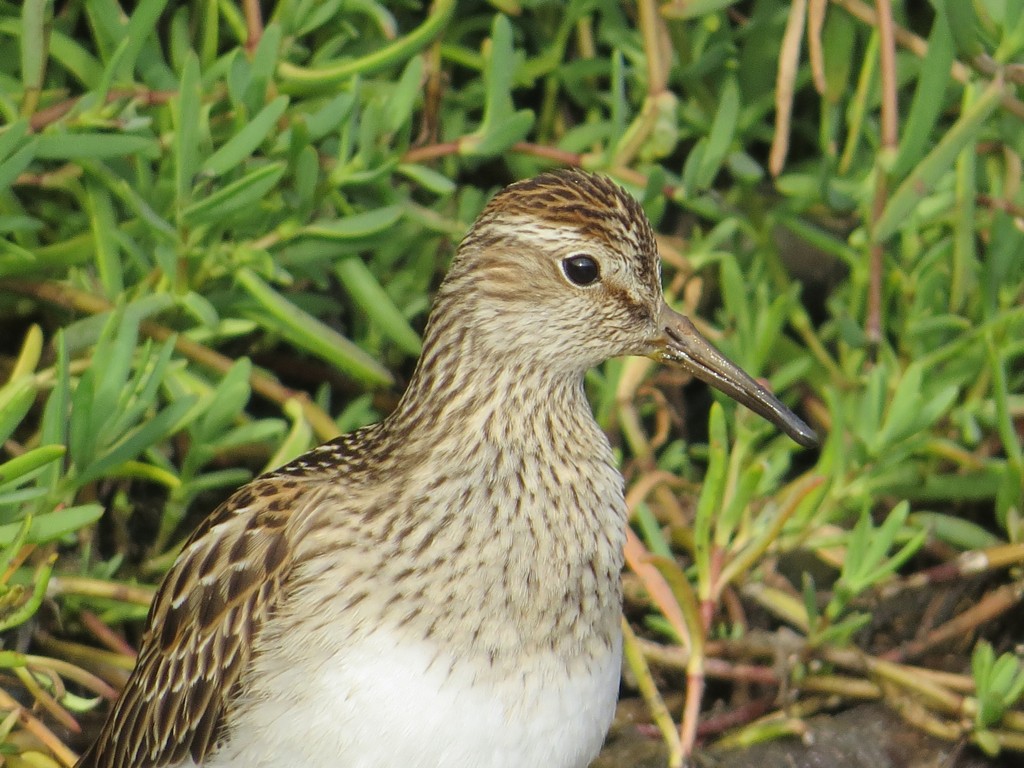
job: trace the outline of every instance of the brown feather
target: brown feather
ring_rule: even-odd
[[[293,544],[289,539],[289,519],[322,485],[324,472],[358,460],[358,453],[373,430],[363,430],[317,449],[242,488],[211,514],[189,540],[161,586],[150,609],[137,665],[95,742],[77,763],[77,768],[159,768],[189,759],[200,763],[218,743],[242,673],[249,664],[258,634],[280,595],[292,565]]]

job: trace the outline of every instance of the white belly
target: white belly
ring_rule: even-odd
[[[294,768],[542,768],[585,768],[599,751],[615,708],[620,670],[620,643],[602,659],[568,664],[552,656],[533,658],[512,676],[479,684],[465,663],[451,670],[451,662],[426,643],[396,648],[385,630],[377,630],[371,637],[333,657],[324,655],[317,679],[303,680],[300,687],[283,668],[270,690],[289,692],[252,705],[241,713],[230,743],[205,764],[210,768],[257,768],[287,766]]]

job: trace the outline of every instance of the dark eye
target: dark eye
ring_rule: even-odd
[[[562,267],[565,274],[570,281],[579,286],[591,285],[600,279],[600,270],[597,261],[589,255],[575,255],[565,258],[562,262]]]

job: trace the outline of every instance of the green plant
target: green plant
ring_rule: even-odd
[[[614,361],[586,379],[594,407],[624,463],[635,526],[628,557],[645,595],[629,602],[628,655],[633,666],[679,665],[690,679],[682,715],[663,707],[651,675],[639,676],[677,765],[692,748],[705,676],[752,669],[767,701],[777,652],[758,630],[782,623],[798,634],[800,662],[787,680],[811,713],[817,690],[911,696],[926,703],[929,731],[963,737],[961,689],[933,681],[906,648],[852,650],[881,593],[932,581],[935,573],[990,573],[992,587],[977,599],[990,619],[1018,606],[1016,571],[1024,557],[1024,458],[1020,438],[1024,404],[1024,261],[1020,53],[1024,48],[1024,11],[1018,2],[942,0],[934,3],[639,1],[360,3],[284,0],[274,3],[85,0],[1,2],[0,107],[0,548],[0,618],[33,640],[33,653],[0,658],[13,675],[0,686],[3,750],[15,760],[71,764],[71,750],[46,727],[92,707],[131,662],[129,644],[154,584],[195,520],[232,487],[323,440],[386,414],[412,366],[431,294],[459,237],[498,186],[558,164],[609,173],[637,195],[660,232],[666,291],[731,356],[809,417],[827,439],[820,453],[803,453],[752,415],[723,402],[706,419],[672,374],[641,360]],[[1024,749],[1007,663],[981,664],[974,674],[985,711],[972,726],[985,748]],[[793,730],[792,709],[729,734],[726,745]],[[964,626],[982,634],[980,611],[923,630],[915,648],[930,648]],[[7,683],[25,689],[46,713],[17,709]],[[814,581],[786,568],[790,557],[813,562]],[[59,606],[59,626],[37,609],[46,594]]]
[[[974,717],[974,739],[985,752],[993,756],[1000,751],[1000,739],[991,729],[1000,723],[1013,706],[1019,702],[1024,694],[1024,670],[1018,657],[1008,653],[996,657],[992,646],[986,642],[981,642],[976,647],[971,659],[971,667],[976,688],[977,707]]]

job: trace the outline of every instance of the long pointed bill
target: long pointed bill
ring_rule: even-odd
[[[793,413],[770,392],[723,355],[698,331],[692,322],[663,303],[659,322],[663,335],[653,356],[678,364],[699,379],[721,391],[777,426],[801,446],[810,448],[818,445],[818,438],[811,428]]]

